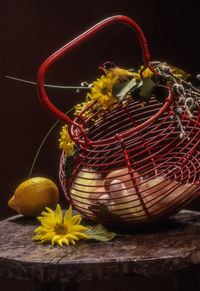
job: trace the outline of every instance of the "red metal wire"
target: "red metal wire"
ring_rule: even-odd
[[[189,120],[185,117],[182,121],[187,131],[187,136],[190,140],[184,139],[180,141],[177,127],[175,121],[170,118],[170,111],[165,111],[160,115],[145,126],[140,126],[138,131],[123,137],[123,131],[127,132],[125,125],[132,127],[137,126],[137,121],[142,124],[163,107],[152,98],[151,102],[144,108],[140,108],[135,101],[131,100],[128,104],[126,108],[118,107],[104,116],[102,121],[99,121],[91,126],[88,133],[89,138],[94,141],[104,137],[104,134],[108,139],[110,132],[110,128],[112,128],[112,135],[116,137],[111,143],[104,144],[100,143],[86,149],[81,147],[79,153],[80,161],[74,166],[72,183],[64,188],[65,194],[80,212],[90,218],[99,222],[107,224],[136,224],[159,220],[177,211],[189,203],[199,195],[200,161],[200,156],[199,145],[200,141],[199,112],[195,112],[194,120]],[[99,202],[98,197],[105,194],[101,183],[106,181],[108,174],[124,167],[128,168],[128,174],[115,174],[113,179],[118,180],[122,179],[124,183],[133,183],[125,188],[129,193],[124,198],[122,190],[121,194],[113,198],[108,190],[109,196],[104,204],[109,210],[109,215],[105,213],[101,214],[93,208]],[[94,178],[89,177],[89,181],[97,179],[96,188],[95,192],[93,186],[85,186],[86,177],[78,181],[80,171],[91,172],[87,169],[92,169],[102,177]],[[145,191],[142,187],[145,183],[150,182],[158,177],[165,177],[164,187],[162,181],[153,186],[149,186]],[[60,169],[61,185],[64,174],[62,171],[63,163],[61,162]],[[136,171],[142,180],[138,182],[135,176]],[[115,120],[117,125],[113,126],[113,120]],[[117,181],[115,185],[121,184]],[[114,203],[115,207],[110,203]]]
[[[131,224],[144,223],[159,220],[174,213],[189,203],[199,195],[200,163],[200,112],[195,110],[193,118],[188,118],[184,112],[181,117],[181,121],[187,133],[186,137],[181,140],[179,136],[180,130],[175,120],[170,119],[173,112],[172,94],[171,89],[163,105],[152,97],[149,103],[143,109],[137,101],[130,99],[124,107],[120,103],[112,110],[105,112],[102,116],[102,110],[97,109],[97,104],[92,103],[76,116],[73,121],[67,116],[56,108],[49,100],[44,89],[44,80],[46,72],[51,65],[91,36],[113,23],[123,23],[135,31],[140,43],[144,65],[156,73],[149,63],[150,56],[146,40],[143,33],[137,24],[126,16],[118,15],[106,19],[91,28],[67,44],[48,58],[40,67],[38,75],[38,94],[42,103],[48,111],[61,121],[69,124],[69,134],[78,147],[78,152],[70,169],[71,177],[67,179],[65,167],[67,167],[66,156],[62,153],[60,162],[59,175],[61,186],[68,200],[84,215],[98,222],[108,224]]]
[[[72,124],[81,131],[83,135],[86,142],[88,143],[90,142],[84,130],[82,125],[80,125],[73,121],[67,116],[53,105],[48,98],[46,92],[44,88],[44,82],[46,73],[50,66],[58,60],[63,56],[71,51],[83,42],[95,34],[99,31],[112,24],[117,23],[121,23],[126,25],[132,29],[135,32],[140,44],[144,65],[149,67],[152,70],[154,70],[149,63],[150,59],[150,55],[146,39],[142,31],[138,25],[134,21],[128,17],[121,15],[110,17],[102,21],[95,25],[91,28],[68,43],[53,54],[43,63],[39,69],[37,79],[37,85],[38,95],[41,102],[46,109],[58,119],[63,122],[72,125]],[[78,140],[78,136],[75,137],[72,133],[72,138]]]

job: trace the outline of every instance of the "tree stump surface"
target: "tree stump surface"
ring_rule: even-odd
[[[152,276],[167,273],[179,271],[185,268],[200,264],[200,213],[188,210],[183,210],[167,219],[166,221],[156,225],[139,229],[125,230],[119,236],[108,242],[82,241],[77,242],[76,246],[52,246],[49,244],[43,245],[35,243],[31,240],[35,229],[39,224],[36,219],[29,219],[19,215],[0,221],[0,277],[22,280],[29,280],[43,282],[62,282],[66,283],[91,280],[112,279],[136,275]]]

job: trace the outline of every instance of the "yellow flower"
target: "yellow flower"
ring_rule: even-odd
[[[133,72],[133,77],[138,80],[141,80],[141,77],[139,73],[137,72]]]
[[[142,73],[142,77],[145,78],[150,78],[155,74],[147,67]],[[141,76],[140,74],[144,67],[145,66],[141,66],[137,73],[135,72],[133,72],[133,75],[135,79],[141,80]]]
[[[74,114],[75,115],[79,114],[82,110],[84,110],[85,107],[92,103],[92,101],[87,98],[86,101],[87,102],[83,102],[74,106],[75,111]],[[84,118],[88,118],[93,114],[88,111],[87,111],[83,113],[82,116]]]
[[[89,92],[87,96],[93,101],[96,101],[100,106],[101,104],[102,109],[106,109],[112,105],[117,103],[117,99],[113,96],[112,95],[112,90],[113,86],[117,81],[118,77],[112,77],[111,73],[106,75],[103,75],[94,82],[93,83],[94,86],[91,89],[91,95]]]
[[[145,78],[150,78],[155,74],[148,68],[146,68],[142,73],[142,77]],[[142,66],[139,71],[140,72],[143,68],[143,66]]]
[[[80,239],[88,239],[88,236],[83,233],[89,229],[79,224],[83,218],[79,215],[72,216],[72,207],[71,205],[65,214],[63,219],[62,209],[58,203],[57,207],[55,212],[46,206],[47,212],[43,211],[38,219],[42,224],[34,231],[36,234],[32,239],[33,241],[37,241],[40,243],[51,242],[52,246],[56,243],[61,246],[64,244],[68,245],[71,244],[75,245],[75,241],[77,241]]]
[[[68,132],[68,125],[64,125],[63,127],[62,125],[62,129],[60,133],[59,146],[59,148],[63,149],[67,156],[71,156],[73,151],[74,146],[74,142],[71,139]]]

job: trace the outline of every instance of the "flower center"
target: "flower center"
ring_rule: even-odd
[[[108,93],[109,89],[107,87],[103,87],[101,91],[102,94],[105,95]]]
[[[54,230],[56,234],[63,235],[67,234],[68,232],[68,228],[65,224],[61,223],[56,223]]]

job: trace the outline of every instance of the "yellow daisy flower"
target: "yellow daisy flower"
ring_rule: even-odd
[[[79,114],[82,110],[84,110],[85,107],[92,103],[92,101],[87,98],[86,101],[87,102],[83,102],[74,106],[75,111],[74,114],[75,115]],[[82,114],[83,119],[84,117],[88,118],[93,114],[88,111],[87,111]]]
[[[103,75],[94,82],[93,83],[94,86],[91,89],[91,95],[89,92],[87,96],[93,101],[96,101],[104,110],[116,103],[117,103],[117,99],[116,98],[112,96],[112,90],[113,86],[116,82],[118,78],[119,77],[115,77],[113,78],[111,74],[106,74],[108,75]]]
[[[33,241],[37,241],[40,243],[51,242],[52,246],[56,243],[63,247],[63,244],[69,245],[71,242],[71,244],[75,245],[75,241],[77,241],[80,239],[88,239],[88,236],[83,233],[89,229],[79,224],[83,218],[79,215],[72,216],[72,207],[71,205],[65,214],[63,219],[63,214],[61,208],[59,204],[58,204],[55,212],[46,206],[47,212],[43,211],[40,217],[37,217],[41,224],[35,231],[36,235],[32,239]]]
[[[133,77],[138,80],[141,80],[141,77],[139,73],[137,72],[133,72]]]
[[[60,149],[63,149],[67,156],[71,156],[73,151],[74,146],[74,142],[71,139],[68,132],[68,125],[64,125],[63,127],[62,125],[62,129],[60,133],[59,146]]]
[[[155,74],[148,68],[146,68],[142,73],[143,78],[150,78]],[[139,71],[140,72],[143,68],[143,67],[142,65]]]
[[[142,73],[142,77],[145,78],[150,78],[155,74],[147,67]],[[140,74],[144,67],[145,66],[141,66],[139,70],[137,71],[139,72],[133,72],[133,75],[135,79],[141,80],[141,76]]]

